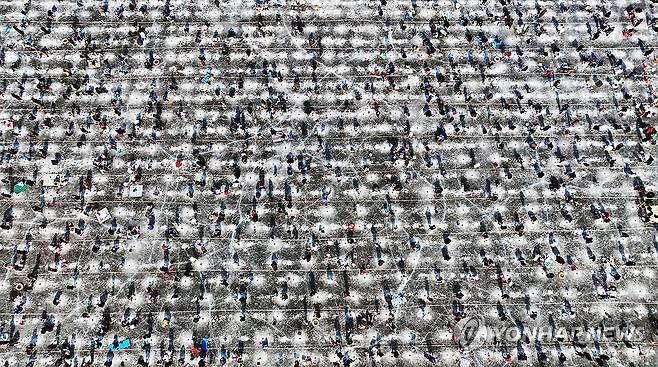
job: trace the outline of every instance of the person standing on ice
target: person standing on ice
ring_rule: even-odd
[[[321,199],[324,204],[327,205],[329,200],[329,197],[331,193],[331,188],[326,187],[328,186],[323,186],[321,190]]]

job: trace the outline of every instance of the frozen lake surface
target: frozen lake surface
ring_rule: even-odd
[[[0,134],[0,262],[0,366],[504,366],[655,366],[658,320],[658,215],[656,150],[658,13],[657,1],[311,0],[307,1],[143,0],[0,0]]]

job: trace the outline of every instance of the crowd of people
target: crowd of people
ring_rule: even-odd
[[[404,366],[597,365],[656,366],[658,232],[656,117],[658,2],[617,0],[372,0],[338,1],[304,0],[98,0],[52,1],[8,0],[0,2],[0,135],[0,256],[4,281],[0,286],[0,366]],[[490,335],[476,344],[463,324],[476,318],[485,324],[512,328],[520,337],[514,341]],[[564,328],[584,330],[577,338],[555,336]],[[531,335],[529,329],[550,329],[548,335]],[[611,336],[601,331],[609,327],[622,331]],[[631,326],[642,336],[624,333]]]

